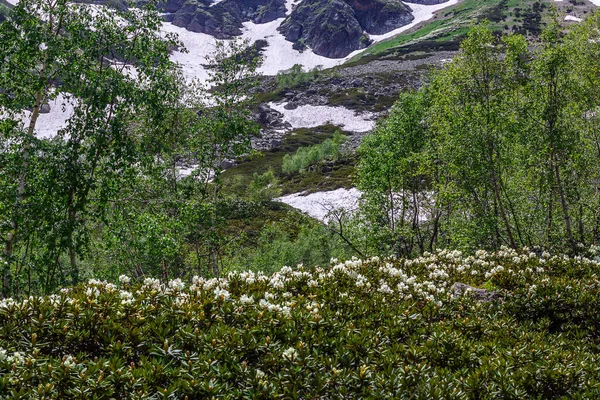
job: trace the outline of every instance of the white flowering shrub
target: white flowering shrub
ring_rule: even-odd
[[[116,284],[95,280],[50,296],[0,300],[0,398],[96,398],[100,399],[197,398],[381,398],[598,398],[600,391],[599,315],[600,301],[600,263],[592,258],[562,256],[504,249],[494,253],[479,251],[469,256],[456,251],[440,251],[414,259],[374,258],[363,260],[333,261],[328,267],[285,267],[273,275],[251,272],[231,273],[221,278],[163,282],[149,277],[138,283],[123,275]],[[495,293],[493,301],[480,301],[473,292],[485,288]],[[474,288],[458,294],[454,288],[457,281]]]

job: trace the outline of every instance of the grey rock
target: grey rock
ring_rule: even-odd
[[[235,164],[233,161],[229,160],[223,160],[220,165],[220,167],[224,170],[228,169],[234,166]]]
[[[456,282],[451,289],[454,297],[460,297],[468,294],[474,297],[477,301],[484,302],[496,301],[501,299],[501,296],[499,292],[485,289],[477,288],[460,282]]]
[[[42,114],[47,114],[51,112],[51,108],[49,104],[47,103],[45,103],[40,106],[40,111],[38,111]]]

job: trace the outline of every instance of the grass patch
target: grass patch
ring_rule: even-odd
[[[548,8],[545,4],[534,0],[519,1],[515,0],[462,0],[460,3],[438,12],[436,19],[426,22],[419,28],[413,31],[399,35],[371,46],[363,52],[351,59],[349,63],[364,63],[377,58],[385,57],[397,54],[397,48],[421,42],[419,48],[428,52],[436,51],[440,49],[437,45],[446,41],[458,49],[458,44],[472,25],[483,20],[489,20],[491,29],[497,31],[507,30],[528,34],[537,35],[543,26]],[[515,11],[525,14],[522,19],[514,18]]]
[[[290,177],[283,173],[281,169],[284,155],[293,155],[299,148],[313,146],[332,138],[335,132],[339,131],[339,127],[332,125],[326,125],[315,128],[307,129],[297,129],[284,136],[280,146],[274,149],[260,152],[258,154],[241,159],[236,166],[227,170],[223,173],[224,189],[233,194],[243,195],[252,181],[255,173],[261,175],[273,169],[281,184],[283,193],[289,193],[295,190],[302,191],[325,186],[330,188],[332,184],[341,185],[344,179],[347,183],[351,180],[347,164],[344,168],[342,163],[339,168],[335,167],[331,170],[326,169],[312,172],[303,177],[294,175]],[[338,171],[345,168],[346,177],[341,176]],[[346,186],[346,184],[338,187]]]

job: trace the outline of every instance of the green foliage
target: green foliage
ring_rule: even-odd
[[[420,205],[427,200],[426,176],[433,171],[424,152],[429,137],[423,117],[428,101],[423,92],[403,94],[390,112],[390,116],[378,124],[375,133],[366,137],[359,148],[360,161],[357,169],[358,185],[365,195],[362,207],[365,216],[371,227],[371,234],[366,234],[377,243],[377,251],[410,254],[414,247],[418,245],[422,253],[428,237],[423,236],[421,226],[415,222],[419,221]]]
[[[439,251],[414,259],[355,259],[312,268],[284,268],[272,275],[249,272],[231,273],[226,278],[161,281],[150,278],[138,282],[122,275],[117,284],[93,280],[53,295],[20,301],[0,300],[0,398],[217,398],[437,398],[476,399],[513,398],[597,398],[600,393],[600,362],[597,349],[600,297],[596,280],[600,266],[595,260],[504,249],[495,253],[480,251],[468,256],[456,251]],[[497,300],[482,303],[469,294],[453,295],[453,282],[462,282],[478,287],[489,281],[497,288]]]
[[[278,185],[279,183],[272,168],[271,167],[268,171],[261,175],[255,172],[249,188],[251,198],[255,201],[269,201],[281,194],[281,190]]]
[[[302,86],[315,80],[321,75],[321,70],[318,66],[309,71],[304,71],[302,65],[298,64],[294,64],[289,71],[283,72],[279,72],[276,77],[277,83],[277,87],[281,92],[281,90],[290,89],[296,88]]]
[[[64,281],[79,282],[81,272],[80,262],[85,256],[95,229],[102,221],[111,199],[118,197],[119,188],[132,176],[134,167],[143,158],[137,151],[138,142],[160,130],[163,113],[179,95],[177,70],[169,59],[169,49],[178,43],[170,35],[165,38],[160,32],[161,19],[152,1],[137,10],[103,8],[91,13],[88,5],[60,1],[23,0],[11,10],[11,17],[0,24],[0,103],[2,110],[0,145],[0,162],[3,166],[0,184],[0,231],[6,263],[2,269],[2,294],[17,293],[24,285],[30,290],[49,291]],[[61,97],[73,102],[74,112],[55,140],[40,140],[35,133],[40,124],[38,119],[43,103]],[[27,121],[21,123],[19,115],[24,109],[29,110]],[[143,125],[146,129],[139,131],[134,128]]]
[[[138,276],[150,274],[164,278],[187,275],[187,268],[205,275],[219,275],[222,262],[219,258],[232,237],[227,231],[229,219],[235,219],[242,207],[226,198],[221,191],[222,162],[250,153],[250,138],[258,133],[258,127],[250,118],[247,94],[257,82],[255,74],[262,58],[246,42],[236,41],[218,44],[214,55],[208,59],[210,93],[195,83],[184,85],[177,66],[169,60],[169,50],[180,44],[169,34],[166,38],[160,32],[162,21],[152,1],[141,8],[126,10],[103,7],[91,14],[86,4],[25,0],[13,9],[11,18],[0,24],[0,103],[2,110],[0,145],[0,237],[3,241],[2,296],[51,291],[59,285],[75,284],[86,276],[116,276],[123,271]],[[54,140],[40,140],[35,133],[41,105],[60,96],[73,100],[75,113]],[[25,109],[31,110],[31,122],[20,123],[19,114]],[[183,178],[179,172],[184,163],[192,166],[191,176]],[[267,198],[271,189],[256,187],[256,195]],[[206,105],[206,96],[211,98],[211,106]]]
[[[460,54],[440,71],[434,72],[420,91],[403,95],[390,113],[390,117],[378,125],[375,133],[364,141],[360,149],[359,186],[365,194],[361,217],[369,227],[366,231],[375,251],[408,254],[447,246],[465,249],[511,247],[533,245],[578,253],[578,243],[595,243],[598,239],[599,218],[597,193],[598,165],[597,110],[600,104],[597,93],[599,44],[597,40],[600,16],[596,14],[566,35],[555,21],[541,36],[541,43],[533,49],[521,35],[496,37],[486,24],[475,26],[461,45]]]
[[[239,249],[229,258],[230,270],[248,270],[259,272],[272,273],[277,271],[283,265],[326,265],[331,258],[346,257],[353,253],[351,249],[323,225],[313,221],[297,223],[293,227],[289,225],[289,221],[277,222],[262,228],[255,243],[247,249]]]
[[[291,156],[286,154],[283,159],[282,164],[282,171],[288,174],[307,171],[311,167],[326,160],[335,161],[338,157],[340,153],[340,148],[346,138],[342,133],[336,132],[332,138],[326,140],[322,143],[309,147],[302,147],[297,150],[295,154]]]

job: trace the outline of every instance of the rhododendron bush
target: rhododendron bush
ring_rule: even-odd
[[[600,292],[600,266],[593,247],[586,257],[557,256],[523,249],[466,255],[456,251],[440,251],[414,259],[381,258],[334,260],[327,266],[284,268],[272,275],[239,271],[220,278],[162,282],[149,277],[138,282],[124,275],[115,283],[94,280],[49,296],[0,300],[0,398],[135,398],[481,398],[596,398],[600,393],[600,356],[598,352]],[[493,294],[491,301],[482,301],[474,295],[480,287]],[[457,281],[473,287],[460,293],[455,289]]]

